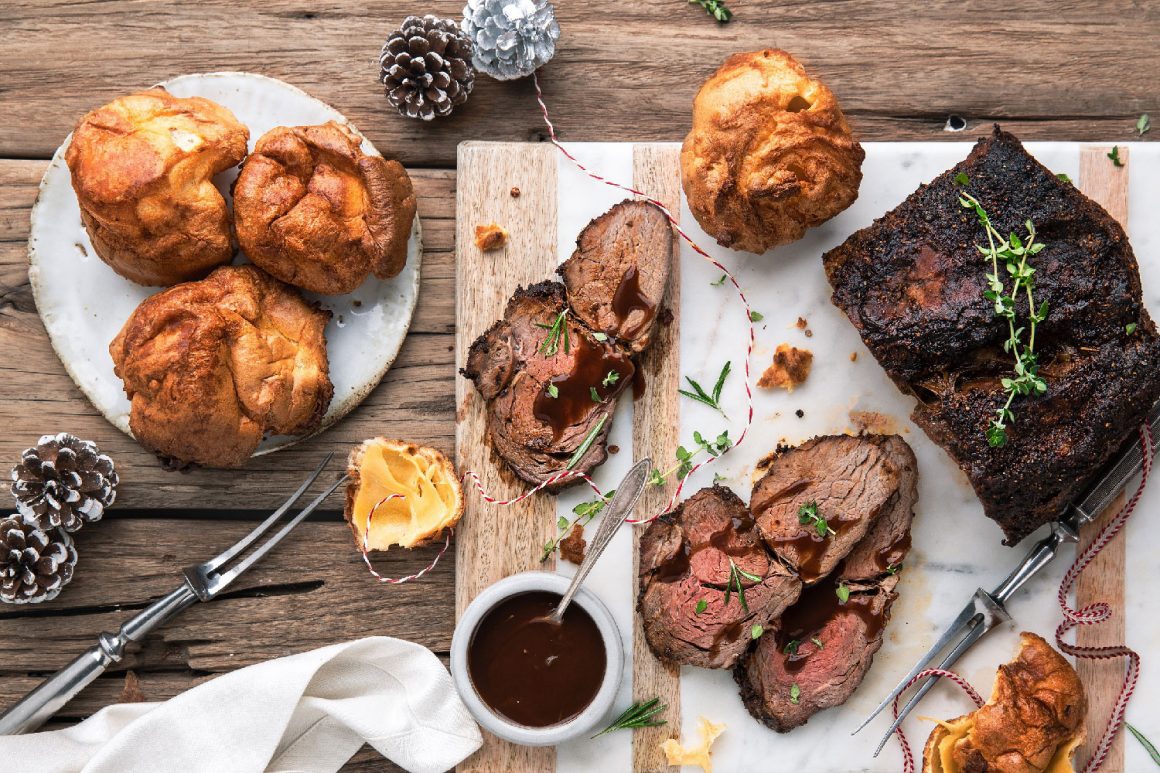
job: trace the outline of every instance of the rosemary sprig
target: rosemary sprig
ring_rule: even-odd
[[[727,361],[720,372],[711,394],[707,393],[698,382],[687,376],[686,380],[692,388],[692,392],[682,389],[678,389],[679,394],[704,404],[720,412],[724,418],[729,419],[720,406],[720,399],[724,384],[731,371],[731,361]]]
[[[598,498],[578,504],[573,508],[574,518],[570,520],[562,515],[557,522],[557,535],[544,544],[541,559],[542,563],[557,550],[560,542],[568,535],[576,524],[585,525],[591,521],[600,513],[615,494],[615,490],[611,490]]]
[[[1160,752],[1139,730],[1129,723],[1124,724],[1132,734],[1146,750],[1155,764],[1160,765]]]
[[[1034,350],[1037,325],[1046,318],[1049,307],[1046,301],[1036,307],[1033,295],[1035,269],[1029,265],[1028,259],[1042,251],[1046,245],[1036,240],[1035,226],[1030,220],[1025,220],[1026,242],[1013,232],[1005,239],[994,227],[990,217],[979,201],[964,189],[970,180],[961,172],[954,179],[963,188],[959,193],[959,202],[964,208],[973,209],[980,225],[984,227],[988,242],[987,246],[975,245],[980,253],[990,260],[991,272],[987,274],[988,287],[983,296],[994,304],[994,313],[1008,322],[1008,337],[1002,348],[1014,358],[1014,376],[1002,378],[1001,383],[1007,395],[1006,403],[998,409],[985,434],[991,447],[1001,447],[1008,442],[1007,427],[1016,419],[1011,407],[1016,397],[1042,394],[1047,391],[1047,383],[1038,373],[1038,357]],[[1028,321],[1026,326],[1017,326],[1016,300],[1025,293],[1028,306]],[[1012,287],[1008,290],[998,268],[1001,259],[1006,273],[1012,278]]]
[[[535,323],[539,327],[549,331],[547,336],[539,348],[539,352],[545,356],[551,357],[557,354],[562,340],[565,355],[569,352],[570,344],[566,318],[568,310],[564,308],[551,324]]]
[[[691,4],[695,3],[704,9],[708,14],[721,23],[729,22],[732,17],[732,13],[726,6],[723,0],[687,0]]]
[[[589,432],[569,461],[565,469],[570,470],[576,466],[589,449],[606,422],[608,416],[604,415],[599,420],[595,426]]]
[[[677,463],[664,472],[656,468],[653,469],[648,482],[655,486],[663,486],[669,476],[676,473],[678,479],[682,479],[692,471],[693,461],[701,452],[706,452],[715,457],[719,456],[732,446],[732,442],[728,436],[728,429],[720,433],[714,441],[707,441],[698,430],[694,432],[694,441],[698,445],[691,451],[680,445],[675,453]]]
[[[818,535],[823,538],[836,533],[828,524],[827,520],[818,513],[818,505],[816,501],[811,501],[800,505],[798,512],[800,525],[812,525],[815,529]]]
[[[668,723],[665,719],[656,720],[655,716],[668,709],[667,704],[661,704],[658,697],[649,701],[635,703],[623,712],[607,727],[591,738],[595,738],[618,729],[627,729],[662,726]]]
[[[732,594],[736,594],[739,602],[744,612],[748,613],[749,609],[742,580],[746,579],[755,583],[760,583],[763,578],[744,571],[738,567],[731,557],[729,575],[723,606],[728,606]]]

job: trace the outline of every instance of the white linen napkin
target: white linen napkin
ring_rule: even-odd
[[[482,745],[479,729],[456,692],[448,672],[433,653],[417,644],[387,637],[370,637],[261,663],[222,675],[161,703],[116,704],[67,729],[0,738],[0,768],[33,773],[335,773],[366,741],[395,764],[415,773],[441,773],[455,766]]]

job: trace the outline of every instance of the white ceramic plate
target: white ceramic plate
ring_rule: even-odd
[[[159,290],[141,286],[119,276],[97,257],[82,222],[64,156],[71,134],[56,152],[44,176],[32,212],[29,245],[29,273],[36,304],[54,348],[75,383],[110,422],[129,435],[129,404],[120,379],[115,376],[108,346],[140,301]],[[416,216],[405,267],[399,275],[385,282],[372,276],[351,294],[340,296],[305,295],[333,313],[326,335],[334,397],[317,431],[328,428],[359,404],[378,384],[394,360],[408,330],[418,295],[422,246],[420,223]],[[180,76],[160,84],[179,97],[202,96],[228,107],[249,130],[251,151],[256,140],[274,126],[318,124],[333,120],[350,125],[337,110],[282,81],[251,73],[221,72]],[[255,455],[271,452],[303,439],[294,435],[265,438]],[[229,188],[237,174],[236,167],[216,177],[214,181],[229,201]],[[379,154],[370,142],[363,137],[363,152]],[[246,262],[240,254],[235,262]]]

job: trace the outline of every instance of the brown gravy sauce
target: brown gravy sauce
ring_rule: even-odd
[[[885,624],[884,615],[872,612],[875,594],[851,594],[844,605],[837,598],[838,577],[842,568],[841,563],[832,573],[819,583],[803,591],[798,601],[786,610],[781,618],[776,640],[778,650],[786,659],[786,671],[794,674],[803,668],[810,655],[819,649],[810,639],[818,634],[827,623],[838,615],[856,615],[865,625],[864,637],[871,640],[879,634]],[[797,651],[793,654],[784,653],[786,646],[795,639],[798,643]]]
[[[651,321],[655,314],[656,306],[643,292],[640,287],[640,279],[637,267],[634,265],[629,267],[623,276],[614,294],[612,301],[612,310],[617,319],[620,330],[619,334],[620,338],[631,338]],[[630,314],[635,311],[643,311],[640,320],[629,329],[623,328]]]
[[[557,397],[552,397],[545,385],[536,396],[533,405],[534,417],[552,428],[554,440],[559,440],[566,428],[582,422],[597,405],[592,398],[593,387],[602,401],[617,396],[634,378],[636,369],[630,358],[611,344],[592,341],[586,336],[573,331],[570,336],[571,344],[568,354],[572,357],[573,366],[569,372],[552,377],[549,382],[557,389]],[[605,386],[603,382],[611,371],[616,371],[619,375],[615,383]],[[563,353],[563,343],[559,351]]]
[[[470,678],[482,701],[495,712],[518,724],[530,727],[545,727],[566,721],[580,713],[596,696],[606,671],[607,661],[604,643],[596,623],[578,604],[570,604],[559,626],[542,619],[553,611],[562,596],[548,591],[532,591],[514,595],[500,602],[482,618],[468,646],[467,657]]]
[[[745,533],[754,529],[756,524],[752,516],[746,511],[741,517],[731,517],[731,523],[711,533],[708,539],[695,545],[685,536],[679,549],[672,557],[657,567],[655,576],[658,581],[669,583],[681,580],[689,570],[692,557],[706,549],[712,548],[720,551],[731,558],[741,557],[751,553],[754,547],[735,543],[730,539],[732,535]]]

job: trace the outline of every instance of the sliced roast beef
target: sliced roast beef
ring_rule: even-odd
[[[770,549],[796,571],[807,585],[824,577],[861,542],[898,492],[902,483],[904,455],[897,448],[906,444],[896,436],[869,435],[856,437],[841,435],[818,437],[781,453],[774,459],[753,489],[750,507],[761,535]],[[815,514],[815,518],[802,517],[803,509]],[[914,470],[913,457],[910,453],[908,465]]]
[[[885,575],[897,572],[911,545],[910,533],[915,505],[918,499],[917,480],[917,461],[910,446],[898,435],[882,436],[880,447],[899,471],[899,486],[864,538],[858,543],[841,564],[840,577],[848,581],[872,581]]]
[[[919,398],[912,418],[967,474],[988,515],[1002,527],[1008,544],[1015,543],[1042,524],[1057,517],[1067,502],[1082,492],[1160,396],[1160,337],[1143,303],[1137,263],[1123,228],[1100,206],[1036,161],[1013,135],[996,129],[962,162],[919,189],[895,209],[823,256],[835,304],[844,311],[880,364],[902,390]],[[986,428],[1008,398],[1001,380],[1012,375],[1012,356],[1002,348],[1010,329],[986,298],[988,266],[974,246],[987,240],[974,212],[959,205],[962,180],[983,205],[999,232],[1025,234],[1025,220],[1033,221],[1042,250],[1030,258],[1035,273],[1034,301],[1047,304],[1047,316],[1036,332],[1036,353],[1048,390],[1042,395],[1017,397],[1011,407],[1017,418],[1003,447],[990,447]],[[1019,326],[1029,318],[1026,299],[1015,301]]]
[[[488,402],[488,429],[494,450],[522,480],[536,485],[569,468],[589,472],[606,459],[605,443],[617,397],[632,380],[635,368],[627,350],[611,340],[597,341],[587,327],[575,320],[566,305],[563,285],[553,282],[543,282],[515,292],[501,319],[471,345],[464,372]],[[588,449],[574,460],[587,440]],[[557,490],[573,481],[552,486]]]
[[[642,537],[640,562],[641,590],[638,605],[648,643],[657,656],[672,663],[713,668],[730,668],[751,642],[754,624],[765,627],[799,596],[801,582],[766,552],[744,503],[728,488],[716,486],[699,491],[673,511],[650,524]]]
[[[567,288],[568,302],[579,318],[592,329],[621,340],[635,352],[642,351],[649,344],[657,315],[667,287],[674,249],[673,234],[667,217],[660,208],[648,202],[637,200],[627,200],[616,205],[587,225],[578,237],[576,251],[557,270]]]
[[[744,704],[753,716],[778,732],[786,732],[805,723],[816,712],[845,702],[861,682],[881,644],[898,576],[888,576],[880,582],[866,584],[842,582],[836,573],[803,592],[799,601],[785,612],[774,631],[763,634],[755,648],[742,659],[734,673]],[[838,596],[839,586],[850,594],[844,603]]]

